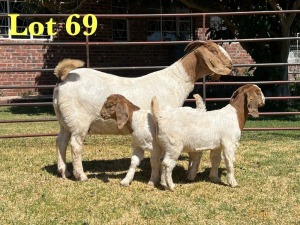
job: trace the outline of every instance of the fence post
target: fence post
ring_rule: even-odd
[[[89,69],[90,65],[90,59],[89,54],[90,56],[89,47],[89,37],[90,36],[86,35],[86,65]],[[87,33],[88,32],[88,28],[86,28]]]

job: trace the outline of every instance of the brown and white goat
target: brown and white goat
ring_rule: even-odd
[[[118,129],[116,122],[112,120],[103,120],[100,116],[99,109],[103,106],[104,102],[109,95],[114,93],[123,95],[129,100],[142,109],[150,109],[150,105],[152,96],[156,96],[160,103],[166,107],[171,108],[175,108],[181,106],[194,87],[195,82],[206,75],[215,74],[225,75],[229,74],[232,68],[232,63],[230,58],[226,51],[220,46],[212,42],[192,42],[189,46],[190,52],[170,66],[162,70],[151,73],[144,76],[134,78],[126,77],[121,77],[88,68],[76,68],[83,66],[83,62],[78,60],[66,59],[58,63],[54,73],[60,81],[54,90],[53,103],[56,115],[60,124],[60,131],[56,142],[58,165],[58,170],[64,179],[71,175],[66,168],[66,148],[70,139],[73,164],[73,174],[76,179],[82,181],[87,180],[82,164],[82,147],[83,141],[88,132],[95,134],[128,134],[129,130],[125,127],[124,129]]]
[[[211,150],[210,155],[212,166],[210,173],[210,179],[214,182],[220,182],[218,175],[218,170],[221,159],[222,152],[227,172],[227,181],[232,188],[238,185],[234,176],[234,165],[233,167],[234,156],[237,149],[241,134],[245,124],[248,113],[254,117],[259,117],[258,108],[264,105],[265,99],[261,90],[257,85],[248,84],[237,89],[233,94],[228,105],[218,110],[209,111],[200,113],[195,109],[184,107],[168,110],[161,111],[155,97],[152,101],[152,112],[157,123],[157,138],[160,146],[165,154],[162,164],[162,169],[161,184],[165,187],[173,190],[175,186],[172,179],[172,171],[176,165],[176,161],[182,152],[200,152],[206,150]],[[197,168],[193,168],[189,173],[197,173]],[[196,175],[191,174],[192,177]]]
[[[133,179],[137,167],[144,158],[144,151],[149,151],[151,154],[150,160],[151,166],[151,177],[148,184],[153,186],[153,185],[157,184],[160,179],[160,170],[161,166],[160,158],[162,155],[161,151],[156,139],[156,128],[153,116],[149,110],[144,110],[135,105],[123,96],[118,94],[112,94],[106,100],[100,112],[102,118],[106,120],[113,119],[117,121],[118,129],[123,129],[126,125],[132,136],[132,141],[131,146],[133,150],[131,160],[131,164],[125,178],[121,181],[121,185],[128,186]],[[200,112],[205,112],[206,108],[200,95],[196,94],[194,97],[196,101],[197,109]],[[194,166],[199,161],[197,157],[198,156],[190,155],[189,167]],[[188,178],[189,180],[189,173]]]

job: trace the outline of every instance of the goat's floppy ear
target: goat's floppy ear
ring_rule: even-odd
[[[207,44],[202,47],[199,48],[199,53],[204,63],[208,68],[211,72],[211,74],[222,75],[227,75],[231,72],[232,64],[228,54],[222,47],[213,43],[208,42]]]
[[[255,117],[259,117],[258,106],[258,99],[255,93],[253,92],[249,92],[251,93],[247,93],[247,107],[249,112],[251,116],[257,118]]]
[[[127,122],[129,117],[129,113],[128,108],[126,104],[122,102],[119,102],[116,107],[116,117],[117,121],[118,129],[122,129],[125,125]]]

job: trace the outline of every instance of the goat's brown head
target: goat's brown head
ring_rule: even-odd
[[[232,68],[232,61],[229,55],[224,48],[211,41],[206,42],[204,41],[194,41],[189,44],[186,48],[187,51],[195,53],[197,60],[197,67],[198,65],[197,73],[195,79],[196,80],[207,75],[215,75],[213,76],[227,75],[231,72]],[[187,67],[189,62],[188,58],[186,61]]]
[[[259,117],[259,115],[258,108],[264,106],[265,102],[265,98],[260,88],[256,85],[251,84],[247,84],[237,89],[233,94],[231,98],[230,103],[232,105],[236,108],[244,108],[244,112],[248,114],[248,111],[252,117]]]
[[[118,129],[122,129],[128,121],[131,121],[133,111],[139,110],[139,107],[136,106],[123,96],[118,94],[111,94],[106,100],[100,112],[101,117],[105,120],[109,119],[113,119],[117,121]]]

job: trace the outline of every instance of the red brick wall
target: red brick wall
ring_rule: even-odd
[[[184,46],[97,46],[90,46],[90,67],[104,67],[145,66],[164,66],[169,65],[176,61],[180,55]],[[0,46],[0,69],[23,69],[46,68],[54,68],[59,61],[65,58],[74,58],[86,61],[86,46],[52,46],[46,47],[42,45],[12,46]],[[0,85],[16,85],[55,84],[57,80],[52,72],[8,72],[2,73],[0,70]],[[234,63],[252,63],[253,61],[249,55],[241,47],[237,42],[232,44],[225,44],[224,47],[228,52],[232,58]],[[26,95],[32,93],[36,95],[38,90],[30,89],[10,89],[5,90],[0,90],[0,96]],[[133,71],[106,71],[116,74],[126,76],[139,76],[151,72],[143,70],[135,70]],[[238,68],[238,75],[244,73],[245,68]],[[40,90],[44,94],[48,94],[52,91]]]
[[[223,45],[224,49],[228,52],[233,62],[233,64],[252,64],[256,62],[251,58],[251,57],[242,47],[238,42],[237,42],[229,44],[230,43],[224,43]],[[232,74],[237,76],[240,75],[244,75],[244,74],[248,69],[250,67],[235,67],[232,73]]]
[[[0,45],[0,85],[34,85],[36,82],[36,78],[42,73],[36,72],[1,72],[1,70],[18,69],[24,69],[43,68],[44,64],[44,57],[47,52],[47,48],[41,45],[28,45],[26,46],[22,45],[18,46],[12,45]],[[35,89],[4,89],[0,91],[0,96],[10,96],[33,93],[37,93]],[[1,43],[6,42],[14,42],[14,40],[0,40]],[[29,41],[21,41],[24,42],[31,42]]]

